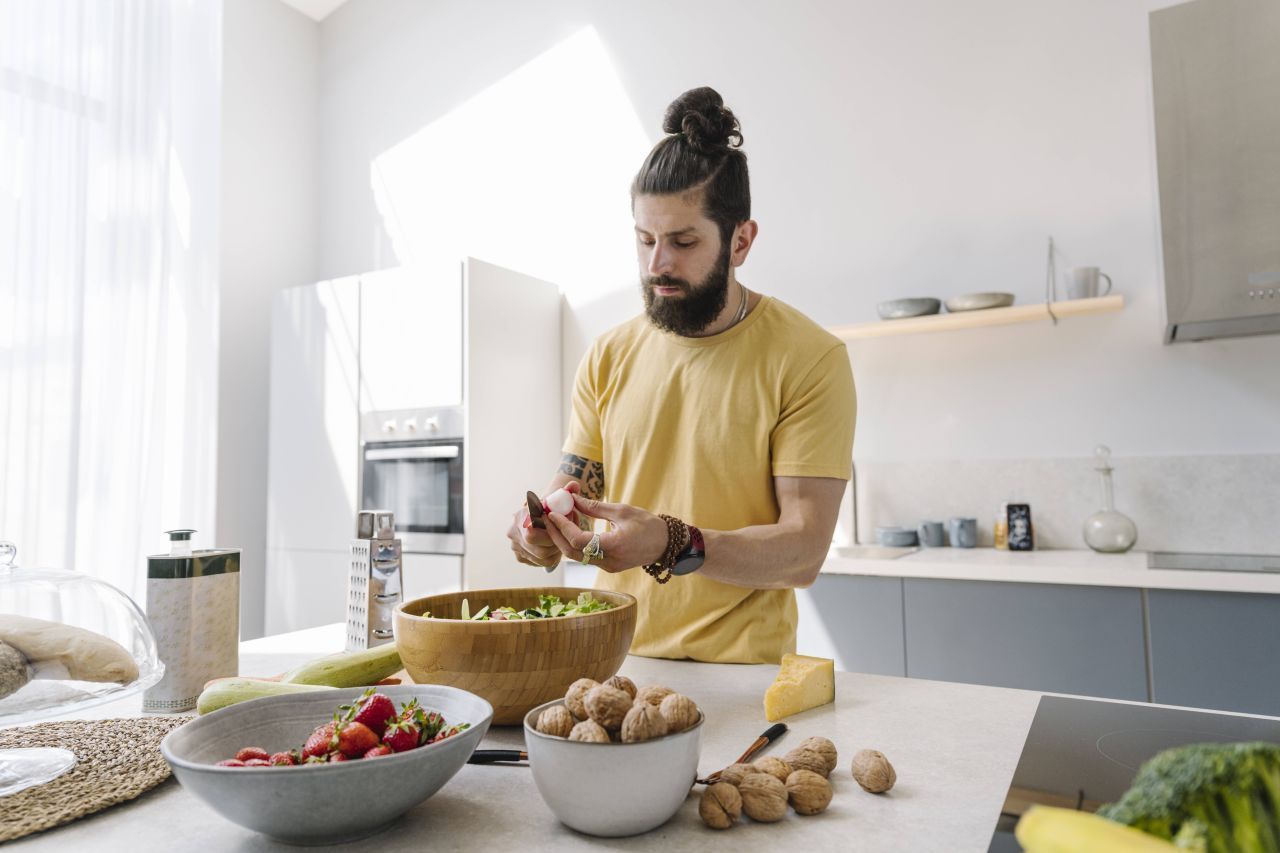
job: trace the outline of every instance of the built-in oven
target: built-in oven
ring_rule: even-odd
[[[464,554],[463,498],[464,444],[463,438],[464,416],[461,407],[370,413],[361,418],[361,442],[360,507],[365,510],[386,510],[394,513],[395,529],[405,553]]]

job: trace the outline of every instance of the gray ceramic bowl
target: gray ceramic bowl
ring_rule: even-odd
[[[878,303],[877,312],[881,319],[888,320],[935,314],[939,313],[941,304],[937,298],[903,298]]]
[[[673,817],[687,798],[695,780],[700,756],[700,732],[705,716],[700,713],[698,723],[682,732],[639,743],[590,743],[571,741],[537,732],[535,725],[540,711],[563,702],[556,699],[531,710],[524,719],[526,749],[536,786],[545,802],[560,821],[571,828],[590,835],[612,837],[636,835],[657,828]]]
[[[918,545],[918,536],[917,531],[898,527],[876,527],[876,534],[877,540],[881,546],[898,547],[912,547]]]
[[[404,685],[378,688],[399,706],[415,697],[425,709],[440,711],[448,724],[470,722],[470,728],[451,738],[404,753],[326,765],[259,768],[229,768],[213,766],[217,761],[232,757],[242,747],[259,746],[271,752],[301,747],[313,729],[331,719],[338,706],[360,697],[364,687],[265,698],[239,703],[198,718],[169,733],[160,744],[162,752],[182,786],[232,822],[292,844],[330,844],[371,835],[439,790],[465,763],[486,732],[492,717],[492,707],[480,697],[456,688],[432,685]]]
[[[1014,294],[1001,292],[979,292],[957,296],[947,300],[946,305],[948,311],[953,313],[1011,306],[1015,300]]]

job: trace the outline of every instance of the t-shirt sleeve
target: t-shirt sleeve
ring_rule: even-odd
[[[830,348],[801,378],[784,406],[771,437],[772,475],[779,476],[829,477],[849,480],[851,475],[852,450],[856,419],[856,393],[847,347],[841,343]]]
[[[577,369],[572,396],[568,431],[561,451],[603,463],[603,443],[601,431],[598,395],[596,391],[597,386],[598,354],[597,349],[594,345],[584,356]]]

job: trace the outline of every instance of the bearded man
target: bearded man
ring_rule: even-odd
[[[748,173],[739,123],[714,89],[689,90],[669,106],[664,121],[664,132],[635,177],[631,191],[644,313],[597,338],[578,368],[563,459],[547,490],[569,489],[585,529],[558,512],[549,513],[545,530],[527,525],[528,510],[517,511],[507,535],[520,562],[552,568],[564,557],[599,566],[596,587],[632,594],[640,604],[632,654],[713,662],[776,663],[795,648],[797,617],[794,589],[813,584],[827,553],[850,468],[857,407],[848,351],[841,341],[780,300],[751,291],[736,278],[759,232],[751,217]]]

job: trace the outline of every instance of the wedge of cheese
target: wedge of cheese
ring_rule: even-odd
[[[765,716],[768,721],[774,721],[816,707],[833,702],[835,697],[834,682],[834,660],[791,654],[787,654],[783,656],[781,668],[774,682],[768,689],[764,697]]]

